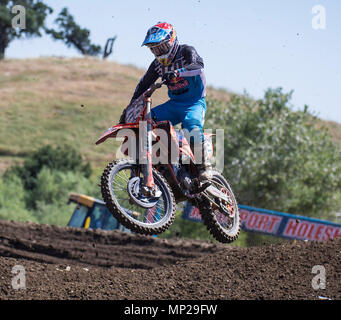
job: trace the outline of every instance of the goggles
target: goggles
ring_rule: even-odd
[[[166,41],[168,42],[165,42],[158,44],[154,46],[149,46],[149,47],[152,52],[156,57],[164,55],[168,53],[171,49],[172,45],[171,46],[170,41]]]

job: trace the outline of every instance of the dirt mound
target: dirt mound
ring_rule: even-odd
[[[185,240],[167,240],[123,233],[116,231],[88,230],[35,224],[0,221],[0,299],[135,299],[140,300],[189,299],[317,299],[322,296],[334,299],[341,299],[341,239],[331,240],[322,243],[310,242],[251,248],[242,248],[225,245]],[[312,272],[315,265],[324,266],[326,278],[325,289],[315,290],[312,286],[312,279],[318,275]],[[12,272],[17,264],[25,268],[25,289],[14,290],[12,280],[17,276]]]

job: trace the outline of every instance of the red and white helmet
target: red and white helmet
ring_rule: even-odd
[[[166,66],[170,64],[174,58],[178,49],[179,45],[176,33],[174,28],[172,25],[165,22],[160,22],[155,25],[148,30],[144,41],[142,44],[143,47],[145,45],[150,48],[152,52],[161,64]]]

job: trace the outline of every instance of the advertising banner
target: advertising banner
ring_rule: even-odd
[[[274,211],[252,207],[241,205],[239,205],[240,216],[243,230],[251,232],[257,232],[274,236],[302,240],[323,241],[332,238],[341,237],[341,224],[334,223],[329,221],[322,220],[296,215]],[[187,203],[184,209],[182,217],[185,219],[200,222],[202,222],[199,210],[188,203]]]

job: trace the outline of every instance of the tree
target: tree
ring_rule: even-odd
[[[327,129],[317,129],[317,118],[309,112],[306,105],[303,111],[293,111],[290,105],[291,93],[283,93],[281,88],[267,90],[263,99],[257,100],[252,99],[246,95],[232,95],[229,103],[223,103],[212,99],[208,100],[206,123],[207,128],[218,129],[224,128],[224,172],[241,204],[319,218],[333,219],[336,211],[340,209],[341,185],[341,160],[339,146],[333,142]],[[251,233],[247,233],[246,238],[247,246],[260,245],[281,241],[273,237]]]
[[[21,180],[27,193],[27,199],[26,203],[29,208],[34,208],[34,199],[30,193],[37,189],[38,177],[41,171],[46,168],[54,171],[80,173],[86,178],[90,177],[92,170],[89,162],[84,162],[80,153],[72,147],[67,145],[54,147],[49,146],[44,146],[30,154],[24,162],[23,165],[10,167],[10,169],[6,171],[4,177],[5,179],[13,175],[18,176]]]
[[[207,109],[206,126],[212,128],[224,128],[224,172],[236,194],[240,203],[247,205],[316,217],[326,218],[337,209],[337,193],[341,188],[341,160],[339,146],[333,142],[327,129],[317,129],[317,118],[309,112],[307,106],[301,111],[293,111],[290,104],[292,93],[283,93],[281,88],[267,90],[263,99],[256,101],[245,95],[241,96],[233,95],[230,102],[226,104],[213,100],[209,100]]]
[[[70,192],[81,193],[91,195],[95,197],[100,197],[100,189],[96,183],[90,179],[91,169],[90,164],[83,161],[79,152],[69,146],[65,145],[56,147],[44,146],[30,154],[22,165],[15,166],[6,171],[4,175],[0,176],[0,219],[5,219],[19,221],[32,221],[40,223],[44,223],[55,224],[65,226],[70,217],[70,209],[67,205],[67,199]]]
[[[0,9],[0,61],[4,58],[6,49],[13,40],[18,39],[36,37],[41,37],[43,31],[52,36],[56,40],[62,40],[68,47],[73,46],[84,55],[99,55],[102,51],[101,46],[91,44],[89,39],[90,31],[77,25],[72,15],[69,14],[67,8],[63,8],[55,22],[61,30],[57,31],[45,26],[45,20],[48,15],[53,13],[53,9],[46,5],[40,0],[1,0]],[[13,23],[16,19],[16,11],[12,12],[12,10],[18,8],[14,6],[20,6],[24,10],[23,17],[25,21],[25,28],[17,28],[13,26]]]
[[[41,32],[44,28],[45,19],[47,15],[54,11],[48,6],[41,1],[37,0],[18,0],[14,1],[10,0],[2,0],[0,6],[0,61],[4,58],[6,49],[11,41],[25,37],[27,38],[34,37],[41,37]],[[12,8],[16,5],[22,5],[25,9],[25,13],[24,17],[25,21],[25,28],[13,28],[12,22],[15,17],[16,13],[12,13]]]
[[[91,44],[89,37],[90,33],[89,29],[82,28],[75,23],[73,16],[69,14],[67,8],[63,8],[55,22],[59,26],[60,31],[55,30],[46,28],[46,32],[52,36],[56,40],[62,40],[68,47],[73,46],[84,55],[88,55],[95,56],[102,52],[101,46]]]

